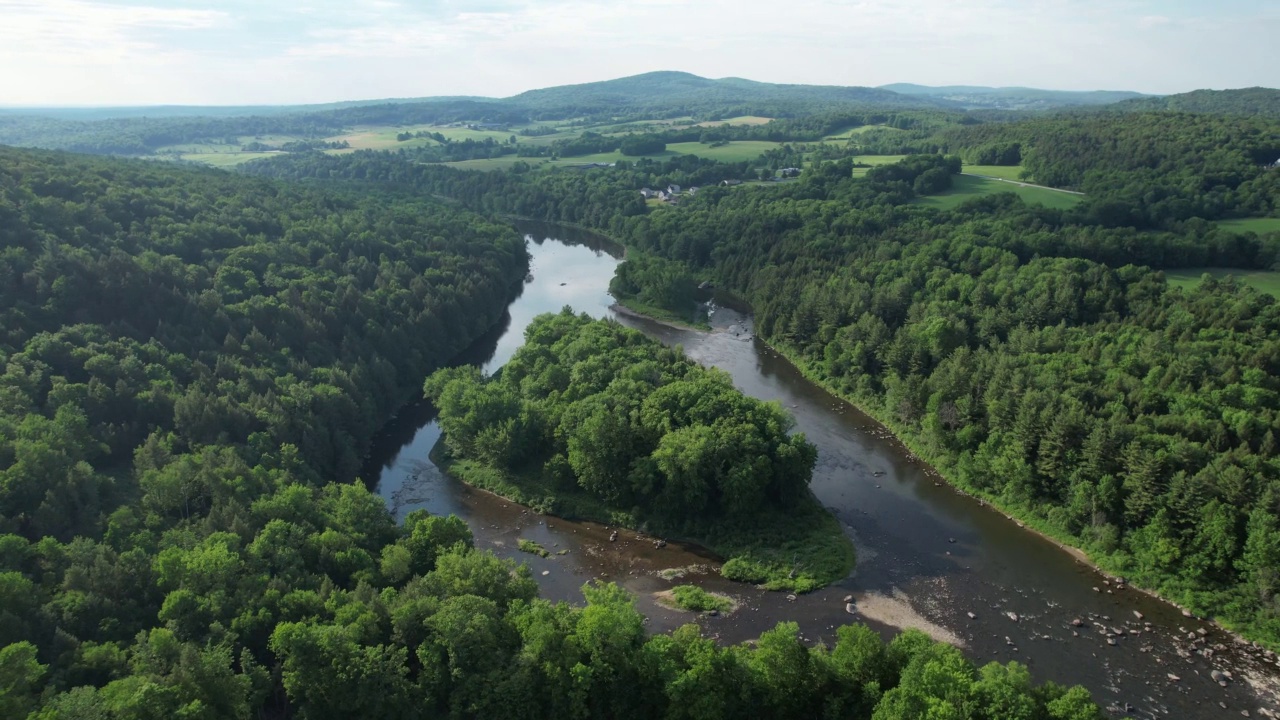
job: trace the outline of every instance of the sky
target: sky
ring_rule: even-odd
[[[201,104],[206,105],[294,104],[366,99],[452,95],[509,96],[529,89],[615,78],[658,70],[680,70],[708,77],[740,77],[769,82],[873,86],[890,83],[1012,85],[1071,90],[1112,89],[1160,93],[1280,84],[1280,0],[287,0],[0,0],[0,106]]]

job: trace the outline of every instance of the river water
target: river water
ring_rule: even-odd
[[[857,571],[843,582],[797,599],[724,580],[715,572],[716,559],[703,551],[622,531],[616,543],[609,540],[610,528],[543,516],[443,476],[427,457],[440,435],[431,407],[421,402],[405,407],[380,435],[365,470],[398,518],[416,508],[463,517],[472,527],[478,546],[529,564],[545,598],[582,603],[581,585],[594,578],[616,581],[632,591],[651,628],[663,631],[691,621],[725,642],[748,641],[781,621],[797,622],[806,641],[832,641],[837,626],[861,621],[889,636],[903,627],[918,627],[961,646],[975,662],[1015,660],[1030,667],[1035,680],[1084,685],[1116,716],[1194,718],[1226,717],[1280,710],[1275,689],[1280,667],[1210,624],[1186,616],[1174,606],[1116,584],[1062,549],[974,499],[955,492],[873,420],[804,379],[794,367],[751,334],[750,318],[720,306],[709,316],[715,332],[684,330],[613,312],[607,290],[620,250],[591,235],[563,228],[527,224],[532,274],[498,326],[458,359],[493,372],[522,344],[524,328],[534,316],[568,306],[596,317],[612,317],[669,345],[680,345],[691,358],[727,371],[745,394],[782,403],[820,452],[811,487],[817,498],[839,518],[858,548]],[[718,617],[696,616],[658,606],[652,595],[673,585],[673,573],[684,573],[680,580],[734,596],[743,606],[734,614]],[[555,554],[545,560],[515,549],[517,538],[534,539]],[[1209,676],[1215,669],[1233,674],[1225,689]],[[858,614],[848,614],[844,599],[852,594]]]

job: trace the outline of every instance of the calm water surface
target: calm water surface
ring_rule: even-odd
[[[581,585],[594,577],[619,582],[635,593],[652,629],[663,630],[696,620],[707,633],[728,641],[751,640],[780,621],[796,621],[807,641],[832,640],[835,628],[856,618],[889,635],[898,628],[847,615],[843,596],[900,598],[922,619],[948,630],[975,660],[1017,661],[1030,666],[1036,680],[1086,685],[1103,706],[1113,705],[1117,715],[1188,718],[1259,716],[1259,708],[1278,709],[1274,690],[1255,692],[1245,680],[1273,683],[1280,670],[1204,622],[1185,617],[1178,609],[1130,589],[1114,589],[1104,577],[1057,547],[973,499],[958,494],[872,420],[805,380],[789,363],[751,335],[750,318],[723,307],[713,310],[711,333],[682,330],[613,313],[607,291],[619,250],[589,234],[533,224],[521,226],[528,235],[532,274],[498,326],[459,359],[492,373],[512,356],[533,316],[568,306],[596,317],[612,317],[670,345],[681,345],[692,359],[727,370],[743,393],[782,403],[820,453],[811,489],[840,520],[858,546],[859,562],[854,575],[837,585],[795,600],[724,580],[715,573],[716,559],[699,549],[672,543],[657,549],[653,539],[625,531],[611,544],[607,527],[542,516],[444,477],[427,457],[440,435],[431,407],[422,402],[406,407],[381,435],[365,471],[398,518],[414,508],[461,516],[472,526],[478,545],[529,564],[545,598],[581,603]],[[696,617],[657,606],[651,595],[674,584],[657,573],[670,567],[687,569],[683,580],[736,596],[744,608],[729,617]],[[543,559],[516,550],[517,538],[533,539],[559,555]],[[1210,659],[1189,652],[1200,628],[1209,634],[1199,647],[1225,646]],[[1212,669],[1231,670],[1237,682],[1223,689],[1208,677]]]

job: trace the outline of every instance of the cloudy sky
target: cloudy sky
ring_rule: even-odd
[[[856,85],[891,83],[1021,85],[1059,89],[1128,89],[1165,94],[1206,87],[1280,86],[1280,2],[1274,0],[175,0],[0,0],[0,105],[277,104],[457,94],[504,96],[539,87],[599,80],[657,70],[682,70],[710,77],[734,76],[773,82]]]

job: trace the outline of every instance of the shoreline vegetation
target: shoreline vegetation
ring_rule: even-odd
[[[788,435],[792,420],[779,406],[743,396],[722,372],[705,368],[674,350],[616,323],[577,316],[567,311],[537,318],[527,333],[528,342],[496,376],[483,379],[475,368],[456,368],[435,373],[425,384],[425,394],[438,406],[442,437],[431,455],[442,471],[459,480],[540,512],[572,520],[591,520],[702,546],[726,560],[720,571],[726,578],[780,591],[807,592],[847,577],[855,562],[855,549],[836,518],[821,506],[808,487],[816,451],[801,435]]]
[[[892,439],[925,464],[934,475],[954,491],[990,507],[1017,524],[1019,528],[1051,542],[1079,562],[1112,580],[1120,580],[1128,587],[1173,607],[1190,616],[1207,621],[1242,642],[1255,642],[1236,626],[1217,616],[1186,603],[1177,601],[1147,584],[1137,583],[1125,574],[1128,569],[1099,558],[1041,519],[1012,508],[991,495],[960,486],[948,472],[946,464],[924,450],[910,435],[861,398],[842,393],[822,374],[815,372],[794,349],[782,343],[765,341],[761,342],[782,357],[805,378],[832,396],[845,401],[890,432]],[[714,332],[634,310],[622,305],[623,313],[662,324],[671,324],[682,329],[695,329],[700,332]]]
[[[679,611],[713,615],[731,615],[740,607],[740,603],[727,594],[707,591],[695,585],[680,585],[653,594],[655,601],[662,607]]]
[[[1264,647],[1272,647],[1267,643],[1248,638],[1244,632],[1223,619],[1180,603],[1155,589],[1139,583],[1124,573],[1125,569],[1095,557],[1085,549],[1074,544],[1041,519],[1023,514],[1001,502],[996,498],[961,486],[948,475],[946,468],[928,453],[922,451],[912,437],[858,398],[838,392],[828,381],[805,364],[789,347],[760,340],[800,372],[803,377],[834,397],[847,402],[890,432],[891,438],[926,466],[927,470],[954,491],[993,509],[1016,524],[1023,530],[1047,540],[1079,562],[1100,573],[1107,579],[1165,603],[1179,610],[1184,614],[1212,624],[1223,632],[1243,643],[1256,643]]]

